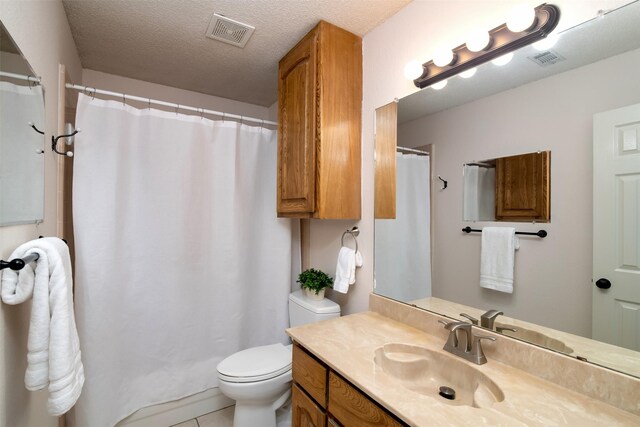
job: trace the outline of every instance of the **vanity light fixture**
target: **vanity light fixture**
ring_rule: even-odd
[[[492,60],[492,63],[497,66],[502,66],[508,64],[513,58],[514,54],[511,52],[496,58]]]
[[[464,79],[470,78],[475,75],[477,71],[477,67],[475,67],[468,70],[462,72],[458,75],[462,78],[466,78]]]
[[[442,80],[432,85],[431,87],[436,90],[440,90],[446,87],[448,80]]]
[[[404,76],[409,80],[413,80],[421,76],[423,70],[422,69],[422,64],[416,60],[413,60],[406,64],[406,65],[404,69]]]
[[[466,45],[467,49],[473,52],[479,52],[485,50],[490,47],[493,40],[492,39],[488,31],[480,30],[482,31],[475,31],[470,34],[467,39]]]
[[[520,19],[510,18],[510,24],[505,23],[487,32],[489,40],[484,47],[478,48],[483,42],[470,41],[471,48],[466,43],[451,50],[443,50],[436,53],[433,60],[422,64],[422,74],[413,81],[418,88],[424,88],[445,80],[450,77],[489,61],[503,56],[520,48],[543,39],[553,31],[559,22],[560,10],[556,5],[543,4],[533,9],[533,14],[521,12]]]

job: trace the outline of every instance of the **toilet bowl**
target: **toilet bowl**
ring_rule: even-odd
[[[276,411],[287,402],[291,394],[292,366],[292,346],[279,343],[242,350],[224,359],[217,367],[220,392],[236,401],[233,427],[276,427]],[[340,306],[328,299],[317,301],[308,299],[300,290],[289,295],[289,317],[291,327],[340,316]]]

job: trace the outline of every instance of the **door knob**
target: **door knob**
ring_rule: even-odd
[[[611,283],[609,280],[605,278],[601,278],[596,281],[596,286],[601,289],[608,289],[611,287]]]

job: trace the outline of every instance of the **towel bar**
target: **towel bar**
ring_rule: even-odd
[[[520,232],[516,231],[515,234],[518,235],[534,235],[539,237],[542,238],[546,237],[548,234],[546,230],[540,230],[536,232]],[[472,229],[468,226],[462,229],[462,231],[466,233],[475,232],[482,232],[482,230],[478,229]]]
[[[21,270],[27,264],[31,262],[39,259],[39,254],[34,253],[22,258],[18,258],[8,261],[0,260],[0,270],[7,268],[9,268],[15,271]]]

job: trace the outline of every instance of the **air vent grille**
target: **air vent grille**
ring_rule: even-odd
[[[557,52],[553,50],[542,52],[538,54],[527,57],[531,60],[542,67],[546,67],[557,63],[565,60],[565,58]]]
[[[207,37],[240,47],[244,47],[255,30],[255,27],[242,23],[218,14],[214,13],[206,33]]]

